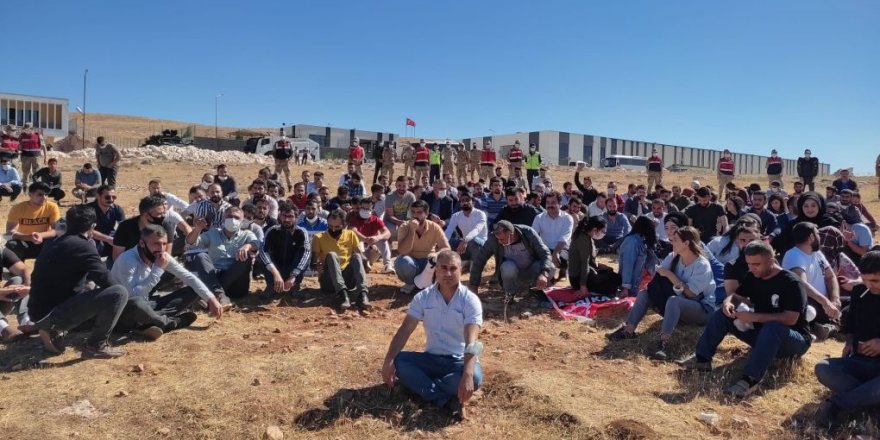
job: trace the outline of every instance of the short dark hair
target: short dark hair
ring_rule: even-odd
[[[362,178],[362,177],[359,173],[355,172],[356,173],[352,173],[351,178],[351,180],[361,180]]]
[[[164,206],[165,201],[163,198],[156,196],[148,196],[141,199],[138,206],[139,214],[143,214],[159,206]]]
[[[33,193],[40,190],[48,194],[49,193],[51,189],[50,189],[49,185],[43,182],[35,182],[28,186],[28,193]]]
[[[417,208],[425,210],[425,212],[429,212],[429,206],[427,202],[423,200],[419,199],[420,200],[417,200],[411,204],[410,209]]]
[[[167,237],[168,234],[165,228],[161,226],[152,224],[147,225],[141,229],[141,233],[140,235],[141,239],[146,239],[153,235],[156,235],[160,237]]]
[[[395,179],[395,182],[406,182],[408,181],[407,176],[401,175]]]
[[[295,212],[297,210],[296,209],[294,205],[291,201],[287,200],[282,200],[278,202],[278,211],[279,213],[284,212],[291,212],[291,211]]]
[[[880,274],[880,251],[875,251],[866,252],[862,257],[858,265],[859,271],[863,274]]]
[[[357,201],[357,204],[362,204],[369,203],[367,204],[372,205],[375,203],[374,202],[371,197],[364,197]]]
[[[504,193],[506,197],[514,196],[518,196],[518,193],[517,188],[513,187],[509,187],[505,189]]]
[[[774,251],[772,247],[768,244],[762,241],[756,240],[751,242],[744,248],[743,252],[745,256],[759,256],[774,257]]]
[[[96,139],[97,143],[100,143],[104,141],[105,139],[105,137],[103,136],[98,136]]]
[[[254,204],[250,203],[246,203],[241,205],[241,209],[243,213],[245,213],[253,215],[256,213],[256,207]],[[279,209],[280,211],[281,202],[279,202]]]
[[[800,222],[795,225],[792,229],[792,234],[793,242],[797,245],[801,244],[809,240],[809,238],[818,234],[818,230],[817,226],[812,223],[808,222]]]
[[[114,190],[115,188],[105,184],[100,186],[99,186],[96,191],[98,195],[101,195],[110,190]]]
[[[90,230],[97,223],[97,215],[94,209],[90,206],[83,204],[78,204],[69,208],[65,216],[66,228],[66,234],[81,234]]]
[[[380,191],[384,191],[385,187],[383,185],[376,183],[377,184],[373,184],[370,189],[372,191],[370,192]]]
[[[335,209],[335,210],[329,212],[327,218],[328,222],[331,218],[339,219],[345,226],[346,220],[346,215],[347,215],[344,210],[339,209]]]

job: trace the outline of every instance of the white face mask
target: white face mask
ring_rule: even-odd
[[[594,240],[602,240],[606,236],[606,232],[605,231],[601,231],[594,234],[593,237]]]
[[[220,181],[224,181],[228,179],[228,176],[218,176],[218,178]]]
[[[319,217],[317,215],[313,218],[305,217],[306,222],[312,225],[316,224],[318,221]]]
[[[370,210],[366,210],[362,209],[360,210],[359,211],[359,216],[363,219],[368,219],[371,217],[372,211]]]
[[[7,171],[11,168],[9,164],[2,164],[1,166],[0,164],[0,169]]]
[[[205,182],[203,181],[200,185],[201,188],[206,190],[210,187],[212,183],[210,182]]]
[[[224,229],[228,232],[234,232],[238,231],[241,227],[241,220],[233,218],[225,218],[223,225]]]
[[[441,198],[445,198],[447,196],[447,192],[446,190],[442,190],[438,192],[438,197]]]
[[[241,224],[241,228],[244,229],[249,229],[252,223],[252,221],[250,220],[244,219],[246,220],[242,220]]]

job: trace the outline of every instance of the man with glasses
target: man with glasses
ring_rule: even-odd
[[[7,222],[6,233],[12,235],[11,239],[7,242],[6,247],[13,251],[21,260],[32,259],[36,258],[43,246],[44,240],[56,236],[55,225],[60,218],[60,209],[56,203],[47,199],[50,188],[44,183],[38,182],[30,185],[28,191],[29,200],[14,205],[10,210]]]
[[[92,235],[99,253],[103,257],[108,257],[112,255],[114,235],[118,224],[125,220],[124,210],[115,203],[117,196],[114,188],[107,185],[102,185],[97,190],[97,195],[96,200],[86,205],[91,207],[95,210],[97,217],[97,223]]]

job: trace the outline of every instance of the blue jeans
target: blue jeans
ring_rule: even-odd
[[[441,355],[419,352],[400,352],[394,359],[396,375],[404,387],[417,394],[425,400],[439,407],[443,407],[451,399],[457,396],[459,384],[463,373],[464,359],[446,355]],[[478,361],[474,369],[474,386],[477,390],[482,382],[482,370]]]
[[[830,400],[838,406],[846,410],[852,410],[874,406],[880,404],[880,357],[871,357],[859,355],[855,355],[844,358],[831,358],[820,361],[815,368],[815,373],[820,383],[830,389],[832,393]]]
[[[478,237],[476,237],[467,243],[465,253],[461,255],[461,259],[464,261],[472,260],[474,255],[479,252],[485,243],[485,239]],[[449,241],[451,249],[455,250],[461,242],[461,239],[454,238]]]
[[[792,358],[801,356],[810,348],[811,340],[788,326],[777,322],[773,322],[756,325],[758,328],[743,332],[739,331],[733,324],[733,320],[729,318],[719,309],[712,314],[697,344],[696,355],[701,360],[710,361],[716,352],[717,347],[728,333],[732,334],[752,347],[746,364],[743,370],[744,374],[755,380],[761,380],[774,358]]]
[[[500,263],[499,271],[503,289],[508,296],[523,292],[529,289],[541,273],[544,267],[543,262],[537,260],[532,262],[531,265],[521,270],[514,261],[506,260]]]
[[[414,280],[425,268],[428,262],[428,258],[415,258],[407,256],[399,256],[395,259],[394,268],[398,278],[405,284],[410,285],[414,285]]]

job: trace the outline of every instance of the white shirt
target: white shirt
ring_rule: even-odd
[[[655,226],[655,230],[658,240],[668,242],[669,240],[665,230],[665,219],[666,215],[665,213],[659,218],[655,217],[653,213],[648,213],[644,215],[649,218],[654,222]]]
[[[172,210],[176,209],[179,211],[184,211],[189,207],[190,203],[180,198],[173,194],[165,192],[166,193],[162,193],[169,206]]]
[[[805,272],[808,284],[812,286],[821,294],[827,297],[827,290],[824,278],[824,273],[826,268],[831,267],[822,252],[816,251],[808,255],[795,246],[786,252],[783,259],[782,265],[784,269],[789,270],[800,268]]]
[[[537,215],[533,221],[532,227],[552,252],[560,242],[564,242],[567,248],[570,242],[573,229],[573,218],[567,213],[560,211],[555,219],[551,217],[547,210]]]
[[[588,213],[589,217],[598,216],[600,216],[606,213],[606,209],[598,207],[597,203],[598,202],[594,201],[588,205]]]
[[[487,216],[484,211],[474,208],[468,216],[464,211],[454,212],[446,226],[445,233],[447,240],[451,239],[457,227],[463,237],[463,240],[468,242],[475,238],[486,240],[488,235],[488,229]]]
[[[163,274],[167,271],[193,289],[202,299],[209,300],[214,298],[213,294],[195,274],[185,269],[183,265],[173,258],[169,259],[165,269],[152,265],[147,265],[141,258],[137,246],[122,253],[113,264],[109,277],[114,283],[125,286],[131,298],[142,297],[147,298],[152,290],[159,282]]]
[[[441,355],[448,355],[460,358],[464,356],[465,343],[464,334],[464,325],[473,324],[482,326],[482,306],[479,298],[461,283],[452,298],[447,305],[436,284],[434,284],[416,294],[410,304],[407,314],[423,322],[426,339],[425,351],[432,354]]]

